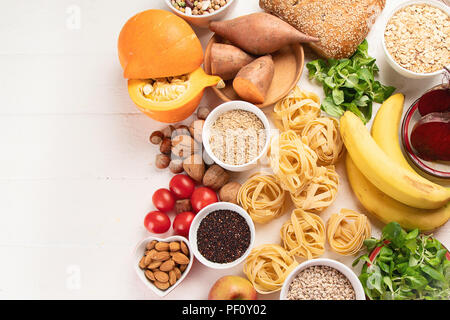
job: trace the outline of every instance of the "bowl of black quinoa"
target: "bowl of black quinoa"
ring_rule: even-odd
[[[244,261],[249,254],[253,245],[255,237],[255,228],[252,220],[246,211],[242,208],[234,204],[225,202],[219,202],[210,205],[201,210],[196,216],[192,222],[189,234],[189,238],[192,252],[199,261],[206,266],[215,269],[226,269],[234,267]]]

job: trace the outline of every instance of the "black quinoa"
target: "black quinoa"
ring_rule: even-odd
[[[201,222],[197,232],[197,244],[199,252],[208,260],[215,263],[229,263],[234,261],[241,257],[246,251],[250,245],[251,234],[250,229],[245,219],[239,213],[229,210],[217,210],[206,216]]]

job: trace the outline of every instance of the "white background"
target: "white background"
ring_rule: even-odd
[[[137,110],[128,96],[117,55],[116,44],[121,27],[134,13],[151,8],[166,8],[163,0],[129,1],[91,0],[25,0],[5,1],[0,1],[0,155],[0,298],[51,299],[158,299],[138,280],[131,263],[131,255],[137,242],[150,234],[143,227],[144,216],[152,208],[151,197],[156,188],[167,187],[170,176],[169,172],[155,170],[153,162],[157,149],[148,143],[149,133],[164,126],[148,118]],[[386,63],[380,44],[383,20],[398,0],[388,0],[387,7],[369,36],[370,53],[376,57],[381,70],[379,78],[383,83],[395,86],[406,95],[406,107],[425,90],[441,81],[440,77],[427,81],[405,79],[395,73]],[[213,282],[221,276],[228,274],[242,274],[242,266],[226,271],[209,270],[196,261],[188,277],[167,299],[205,299]],[[342,184],[335,204],[322,214],[325,222],[329,215],[344,207],[365,212],[353,196],[346,181],[345,171],[341,162],[338,167]],[[257,243],[279,243],[279,227],[289,218],[288,214],[267,225],[257,225]],[[238,4],[228,17],[259,11],[258,0],[238,0]],[[449,223],[434,234],[446,245],[450,246]],[[322,89],[308,80],[305,71],[300,82],[301,87],[322,94]],[[209,90],[201,104],[213,107],[220,103]],[[207,30],[195,29],[204,46],[211,36]],[[342,258],[329,252],[325,255],[350,264],[353,258]],[[378,233],[380,224],[371,217],[374,233]],[[259,298],[278,299],[278,293]]]

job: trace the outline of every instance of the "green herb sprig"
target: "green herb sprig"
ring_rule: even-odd
[[[373,300],[450,300],[450,262],[446,257],[447,251],[439,241],[429,235],[419,234],[418,228],[407,233],[396,221],[384,226],[381,239],[367,239],[364,243],[369,253],[380,247],[378,255],[372,261],[366,253],[354,261],[353,267],[361,261],[365,263],[361,271],[359,278],[368,297]]]
[[[321,83],[326,97],[323,101],[321,107],[323,111],[332,116],[339,117],[343,115],[346,110],[350,111],[356,114],[365,123],[369,122],[372,117],[372,106],[373,102],[382,103],[391,96],[396,89],[394,87],[382,85],[379,81],[374,81],[374,76],[379,70],[375,58],[369,56],[368,51],[368,43],[365,39],[358,47],[352,58],[339,60],[333,59],[326,61],[321,59],[315,60],[307,64],[310,79],[314,79]]]

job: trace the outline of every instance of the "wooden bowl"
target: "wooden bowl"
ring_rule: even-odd
[[[304,52],[303,47],[299,42],[285,47],[272,54],[275,68],[274,75],[271,85],[267,93],[265,103],[257,105],[258,107],[263,108],[273,104],[277,102],[288,94],[297,84],[303,71],[304,61]],[[226,81],[226,87],[222,89],[212,88],[218,97],[224,101],[242,100],[234,90],[232,84],[233,79]],[[220,36],[214,35],[210,40],[206,49],[204,61],[204,68],[206,73],[211,75],[211,62],[210,58],[211,52],[211,48],[214,43],[226,43]]]

